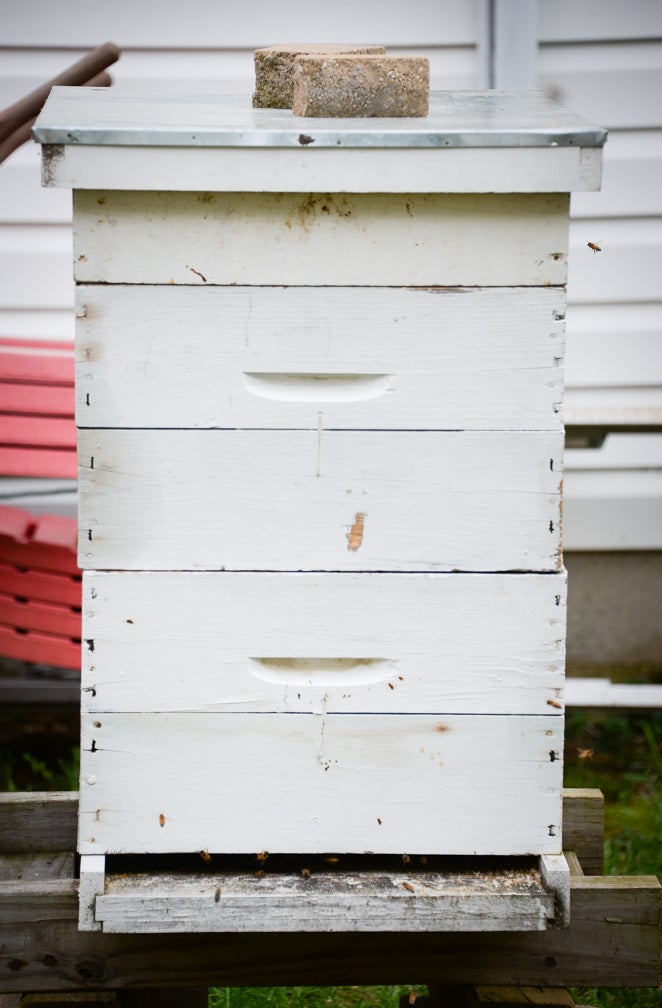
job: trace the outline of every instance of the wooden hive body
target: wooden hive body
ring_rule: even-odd
[[[84,96],[57,88],[36,132],[45,147],[45,180],[74,188],[81,565],[85,570],[80,850],[81,854],[324,852],[445,855],[554,855],[560,853],[566,588],[561,554],[563,337],[569,191],[598,186],[602,133],[573,118],[559,126],[542,96],[509,96],[510,116],[494,100],[492,128],[485,129],[485,95],[465,96],[442,131],[443,95],[430,120],[406,121],[398,131],[318,120],[313,144],[300,145],[291,113],[256,110],[242,133],[238,106],[124,104],[120,94]],[[478,138],[458,124],[479,105],[483,132]],[[127,114],[143,127],[140,141],[126,131]],[[75,142],[63,141],[62,122],[76,122]]]

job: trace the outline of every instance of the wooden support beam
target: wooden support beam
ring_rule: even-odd
[[[251,934],[117,935],[78,931],[77,882],[70,877],[32,880],[15,878],[0,882],[0,991],[10,992],[170,987],[181,989],[211,986],[385,984],[405,982],[556,987],[575,986],[657,986],[659,978],[659,882],[654,878],[595,877],[572,874],[570,928],[530,934],[397,934],[304,934],[255,935]],[[76,794],[0,796],[0,849],[44,850],[49,841],[71,839],[75,830]],[[565,793],[565,827],[577,850],[595,851],[596,808],[602,801],[598,791]]]

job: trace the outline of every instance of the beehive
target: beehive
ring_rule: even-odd
[[[407,120],[295,120],[289,111],[252,110],[249,100],[145,96],[55,88],[38,124],[46,183],[74,189],[81,566],[85,569],[80,853],[354,852],[493,855],[558,854],[561,830],[565,584],[561,550],[563,331],[570,190],[598,188],[603,132],[536,93],[433,94],[428,118]]]

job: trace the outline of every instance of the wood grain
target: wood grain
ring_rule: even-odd
[[[410,194],[212,193],[124,192],[109,190],[78,190],[74,192],[74,253],[76,282],[208,284],[395,286],[467,286],[562,285],[566,281],[568,194]]]
[[[83,711],[89,713],[141,711],[176,712],[389,713],[522,714],[559,715],[563,709],[566,575],[348,574],[255,574],[220,572],[85,572],[84,583]]]
[[[79,565],[86,569],[148,569],[472,571],[560,570],[560,496],[562,469],[562,433],[522,431],[516,438],[507,432],[437,431],[292,431],[82,430],[79,436]],[[347,536],[360,512],[365,516],[361,549],[349,551]]]
[[[116,852],[329,852],[510,855],[560,853],[562,719],[557,716],[366,715],[318,714],[109,714],[84,716],[82,725],[79,851],[88,855]]]
[[[556,288],[290,288],[81,285],[77,291],[77,422],[81,427],[250,427],[426,429],[453,428],[531,430],[561,427],[564,293]]]

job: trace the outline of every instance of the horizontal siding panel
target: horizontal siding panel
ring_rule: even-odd
[[[571,200],[571,215],[586,218],[662,215],[662,187],[659,183],[662,176],[662,130],[635,130],[610,132],[604,155],[602,190],[598,193],[573,193]]]
[[[603,305],[595,304],[573,304],[567,317],[565,377],[567,394],[576,388],[595,389],[605,386],[613,389],[640,386],[647,389],[662,387],[662,304],[635,303]]]
[[[569,316],[575,303],[659,302],[661,293],[660,278],[662,274],[662,220],[655,217],[644,218],[597,219],[573,219],[570,225],[570,248],[568,274],[568,286]],[[603,251],[596,253],[586,246],[589,241],[599,244]]]
[[[621,434],[615,433],[608,436],[601,448],[591,449],[570,449],[565,452],[565,472],[578,470],[607,471],[617,469],[662,469],[662,434]]]
[[[662,37],[662,8],[656,0],[631,0],[626,4],[618,0],[566,0],[538,0],[539,37],[542,42],[590,42],[606,40],[621,41],[627,39],[633,40]]]
[[[72,304],[59,310],[46,308],[42,310],[10,310],[0,308],[0,335],[29,340],[33,339],[52,340],[56,341],[65,340],[73,341],[74,337],[73,284],[70,284]],[[69,257],[62,255],[62,262],[66,259],[69,269],[70,265]]]
[[[602,45],[540,46],[538,85],[552,91],[564,105],[607,128],[643,129],[662,126],[662,103],[658,100],[662,89],[662,41]]]
[[[563,537],[565,550],[662,550],[662,470],[634,471],[628,469],[607,472],[573,471],[566,473],[565,486],[567,495],[565,499]]]
[[[397,713],[558,714],[562,708],[552,705],[562,697],[565,618],[565,575],[345,574],[90,572],[84,576],[84,638],[94,640],[94,651],[86,650],[82,671],[86,710],[98,713],[150,710],[166,712]],[[182,675],[185,668],[195,668],[195,676]],[[158,698],[154,697],[154,681],[158,680]]]
[[[72,241],[70,228],[66,226],[42,227],[0,226],[0,309],[38,309],[67,308],[73,305],[72,253],[71,248]]]
[[[254,0],[248,13],[245,8],[218,4],[217,0],[197,0],[194,16],[182,16],[181,8],[155,0],[146,0],[137,7],[119,4],[111,19],[105,6],[90,5],[80,17],[80,11],[65,7],[56,18],[46,0],[23,0],[19,13],[15,3],[0,6],[0,36],[8,46],[78,47],[89,48],[100,44],[111,35],[115,44],[155,48],[208,49],[212,40],[227,48],[245,47],[250,48],[301,39],[311,42],[348,42],[380,42],[387,45],[454,44],[473,43],[477,32],[474,6],[458,0],[420,0],[406,10],[374,0],[357,5],[349,0],[338,0],[333,9],[333,18],[322,16],[316,6],[293,0],[275,6],[268,0]]]
[[[13,153],[0,167],[0,223],[5,224],[61,224],[71,227],[72,213],[72,197],[69,191],[42,187],[41,182],[41,167],[40,146],[30,141]]]

